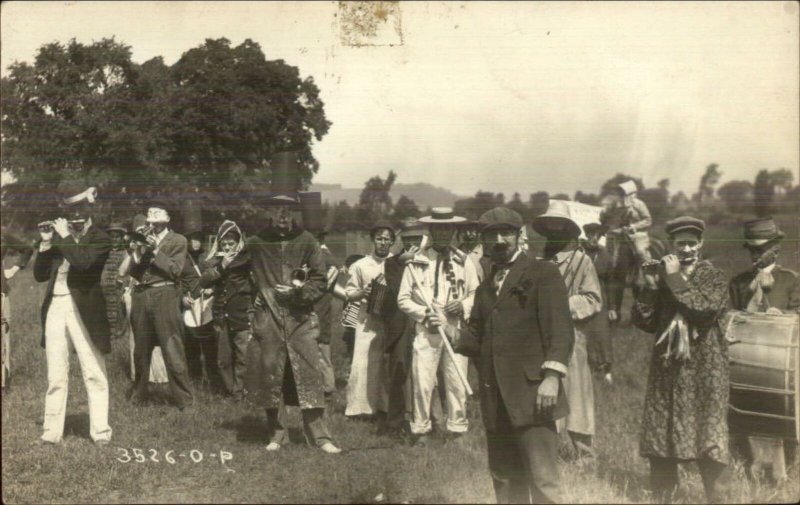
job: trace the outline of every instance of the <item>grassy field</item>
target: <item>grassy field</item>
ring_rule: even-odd
[[[39,344],[39,309],[44,287],[33,282],[30,269],[19,273],[13,282],[12,386],[2,399],[2,497],[4,503],[150,503],[205,502],[209,503],[374,502],[493,502],[493,492],[486,461],[485,442],[476,399],[470,401],[471,426],[468,435],[457,443],[438,443],[423,449],[400,446],[390,438],[377,436],[373,424],[344,418],[344,345],[335,326],[333,352],[340,388],[333,398],[329,419],[331,432],[346,452],[333,457],[297,442],[278,453],[264,452],[264,411],[252,403],[235,404],[198,390],[196,407],[190,415],[164,404],[135,407],[123,400],[129,381],[126,343],[117,341],[107,361],[111,391],[110,422],[114,432],[111,446],[97,447],[89,441],[86,397],[76,359],[72,358],[68,412],[64,443],[56,447],[34,445],[41,432],[46,375],[45,355]],[[637,441],[652,338],[624,324],[615,335],[614,386],[595,380],[598,464],[594,468],[573,462],[560,465],[566,503],[648,503],[646,461],[638,456]],[[792,503],[800,498],[798,467],[789,468],[790,481],[780,484],[747,480],[738,462],[730,501],[737,503]],[[710,255],[731,274],[748,266],[745,251],[740,247],[738,228],[731,226],[712,231],[708,246]],[[684,503],[703,502],[702,486],[695,467],[686,468],[679,500]],[[797,226],[784,227],[790,235],[783,263],[797,269]],[[299,414],[289,409],[293,440],[301,441]]]

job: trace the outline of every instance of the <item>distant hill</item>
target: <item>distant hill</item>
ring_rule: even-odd
[[[390,195],[395,203],[402,194],[415,201],[419,208],[424,211],[429,206],[453,206],[455,201],[466,197],[454,193],[448,190],[425,183],[402,184],[398,183],[393,186]],[[344,188],[339,184],[312,184],[308,191],[318,191],[322,193],[322,200],[334,203],[345,200],[351,205],[358,204],[361,188]]]

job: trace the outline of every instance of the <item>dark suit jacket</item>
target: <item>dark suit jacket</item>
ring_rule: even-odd
[[[764,290],[765,298],[769,306],[788,312],[800,313],[800,276],[791,270],[775,265],[773,271],[774,285],[769,289]],[[753,270],[742,273],[733,278],[730,283],[730,295],[732,308],[739,310],[745,310],[753,294],[748,287],[757,273]]]
[[[169,230],[158,246],[158,251],[155,255],[150,250],[143,256],[139,264],[132,264],[130,275],[141,284],[154,284],[166,281],[170,281],[182,287],[182,280],[185,265],[187,261],[188,249],[187,239],[181,235]]]
[[[469,322],[456,346],[456,350],[465,355],[477,357],[481,384],[480,388],[483,419],[487,430],[495,431],[498,402],[503,401],[512,423],[515,427],[543,424],[565,416],[569,412],[563,388],[560,389],[556,407],[548,417],[535,411],[537,392],[544,373],[542,366],[547,361],[554,361],[567,366],[574,342],[574,332],[565,284],[555,264],[532,259],[522,253],[510,268],[499,295],[495,293],[493,275],[489,275],[476,291],[475,301]]]
[[[87,329],[92,340],[101,352],[107,353],[111,352],[109,323],[107,319],[106,304],[101,285],[101,276],[111,248],[111,241],[107,233],[92,225],[78,244],[72,237],[62,238],[56,235],[49,250],[37,254],[34,264],[34,278],[39,282],[47,281],[48,285],[41,312],[42,332],[42,348],[45,344],[46,317],[51,300],[58,269],[66,257],[70,264],[67,281],[70,292],[83,322]]]
[[[8,233],[3,233],[0,243],[0,261],[4,260],[9,251],[16,251],[18,255],[15,265],[21,269],[25,268],[33,254],[33,248],[22,240]],[[6,266],[2,264],[3,272],[0,272],[0,291],[4,294],[8,294],[10,289],[5,276],[5,270]]]

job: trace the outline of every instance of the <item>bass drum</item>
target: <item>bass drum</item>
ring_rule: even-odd
[[[729,425],[732,433],[767,436],[777,438],[800,440],[800,419],[798,415],[800,408],[800,372],[797,367],[800,362],[800,349],[798,342],[800,331],[800,317],[796,314],[772,315],[734,311],[731,315],[727,325],[726,336],[729,342],[730,380]]]

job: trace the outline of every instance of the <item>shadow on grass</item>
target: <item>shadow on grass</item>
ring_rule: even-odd
[[[90,439],[90,422],[88,413],[84,413],[80,414],[70,414],[65,416],[64,432],[64,436],[74,436],[86,439]]]
[[[263,444],[267,444],[267,431],[265,419],[254,415],[247,415],[237,418],[231,419],[220,424],[218,428],[235,431],[236,435],[237,441],[246,443]],[[306,439],[301,428],[293,427],[287,427],[289,441],[294,444],[299,443],[305,443]]]

